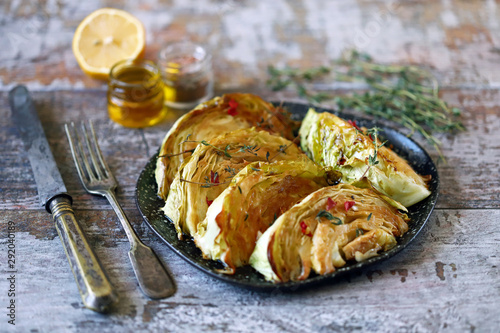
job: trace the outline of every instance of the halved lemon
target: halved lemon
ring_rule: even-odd
[[[72,45],[73,51],[78,63],[83,71],[94,78],[103,79],[108,79],[110,69],[117,62],[124,59],[136,59],[142,57],[145,49],[145,31],[141,22],[128,12],[121,10],[109,8],[103,8],[93,12],[82,21],[77,28],[74,35]]]

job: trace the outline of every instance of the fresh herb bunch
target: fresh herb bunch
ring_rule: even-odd
[[[462,111],[457,108],[450,108],[439,96],[439,91],[437,81],[429,72],[416,66],[388,65],[374,63],[369,55],[355,51],[349,51],[330,67],[322,66],[304,70],[290,68],[280,69],[270,66],[268,70],[270,77],[267,83],[275,92],[290,86],[294,86],[299,96],[305,98],[311,103],[316,104],[329,100],[333,100],[340,111],[344,109],[355,109],[370,115],[390,120],[400,124],[411,130],[410,136],[417,131],[441,154],[439,148],[440,142],[431,132],[452,132],[466,129],[458,119]],[[370,89],[363,93],[353,93],[349,95],[334,95],[323,92],[312,92],[305,86],[316,80],[324,79],[333,76],[334,81],[351,82],[361,82],[367,84]]]

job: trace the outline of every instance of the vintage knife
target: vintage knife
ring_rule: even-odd
[[[105,312],[117,298],[116,294],[105,273],[87,241],[75,217],[71,207],[72,199],[67,191],[51,151],[32,99],[26,87],[20,85],[13,88],[9,93],[9,101],[12,111],[14,121],[20,132],[34,175],[38,190],[40,202],[53,217],[56,227],[81,295],[85,307],[100,312]]]

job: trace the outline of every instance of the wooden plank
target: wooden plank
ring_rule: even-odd
[[[351,331],[410,332],[497,332],[500,325],[499,231],[496,226],[500,216],[500,66],[500,18],[499,1],[425,0],[418,1],[368,0],[361,1],[281,0],[266,2],[200,0],[195,2],[154,0],[140,3],[117,1],[23,1],[6,1],[0,5],[0,43],[5,46],[0,59],[0,246],[6,248],[7,221],[16,222],[16,252],[18,261],[17,330],[39,332],[135,331],[296,332]],[[427,226],[411,245],[393,258],[328,285],[291,293],[257,293],[232,286],[205,275],[174,254],[148,228],[137,211],[134,194],[137,177],[181,112],[172,112],[167,120],[155,127],[140,130],[126,129],[110,121],[106,112],[106,83],[84,76],[70,50],[74,29],[87,14],[103,6],[122,8],[136,15],[145,25],[147,32],[146,58],[154,60],[162,45],[186,37],[204,45],[213,53],[217,94],[229,91],[252,92],[271,100],[301,101],[293,91],[274,93],[265,87],[267,65],[307,67],[327,64],[344,50],[353,47],[371,54],[381,63],[418,64],[431,70],[444,88],[441,94],[444,100],[465,110],[463,119],[468,131],[452,135],[439,135],[447,164],[437,160],[438,155],[419,137],[415,136],[436,162],[441,181],[439,202]],[[25,83],[33,90],[39,113],[64,180],[75,201],[76,215],[121,296],[120,303],[109,315],[100,315],[83,308],[74,281],[50,216],[40,207],[30,165],[11,119],[6,92],[16,83]],[[104,154],[120,184],[117,195],[133,225],[142,239],[156,250],[175,276],[179,289],[174,297],[159,301],[147,300],[138,288],[126,254],[129,244],[106,200],[85,194],[77,177],[63,130],[63,123],[94,120]],[[328,81],[314,87],[340,94],[364,87],[355,84],[344,86]],[[0,304],[7,304],[6,285],[2,274]],[[7,251],[1,250],[0,263],[7,262]],[[6,321],[1,321],[0,331],[6,330]]]
[[[104,199],[93,197],[85,193],[75,171],[63,127],[64,123],[92,120],[95,125],[103,152],[120,185],[117,197],[126,209],[135,209],[135,184],[142,169],[161,144],[162,139],[175,120],[180,116],[181,112],[172,112],[167,120],[155,127],[143,129],[128,129],[110,121],[107,115],[105,93],[98,91],[83,91],[79,92],[57,91],[34,93],[41,119],[68,190],[74,196],[76,209],[87,209],[91,207],[109,210],[109,206]],[[458,90],[452,89],[443,91],[443,98],[450,103],[465,108],[463,120],[467,131],[453,135],[437,135],[443,142],[442,151],[448,163],[440,161],[436,152],[417,136],[415,137],[429,152],[438,166],[438,171],[441,178],[439,208],[500,208],[500,145],[500,115],[498,111],[500,96],[500,90]],[[36,189],[30,167],[25,154],[19,154],[23,149],[22,143],[10,118],[10,112],[6,93],[0,93],[0,148],[3,158],[3,166],[0,170],[0,185],[4,190],[4,196],[0,204],[0,209],[35,209],[39,207]],[[293,94],[287,93],[273,94],[263,89],[261,95],[271,100],[296,99]]]
[[[146,27],[147,35],[146,58],[154,60],[161,46],[186,37],[206,45],[214,55],[217,88],[221,89],[248,88],[261,84],[268,64],[301,66],[305,67],[324,64],[332,59],[338,58],[343,50],[354,47],[374,55],[377,61],[420,64],[434,69],[444,85],[490,85],[498,87],[500,81],[499,56],[500,34],[498,1],[492,1],[389,1],[373,0],[357,2],[346,0],[325,2],[318,0],[304,2],[299,0],[252,3],[228,0],[217,2],[207,0],[197,1],[195,7],[189,3],[154,0],[144,4],[113,1],[105,5],[126,9],[138,17]],[[86,77],[79,68],[71,50],[72,35],[80,21],[91,12],[103,6],[100,0],[81,2],[33,2],[29,1],[7,2],[3,5],[4,22],[0,31],[0,44],[9,46],[0,55],[0,88],[9,88],[14,82],[27,83],[32,88],[59,89],[102,88],[104,83]]]
[[[138,289],[126,255],[129,246],[122,235],[115,234],[104,221],[115,219],[113,212],[79,211],[82,226],[121,296],[121,301],[113,312],[105,316],[97,314],[83,308],[60,243],[50,226],[43,224],[44,234],[37,231],[40,222],[44,224],[49,215],[39,211],[6,211],[0,213],[0,221],[16,221],[18,228],[16,235],[16,252],[18,256],[18,292],[18,330],[25,331],[37,329],[42,332],[100,330],[104,332],[120,330],[157,331],[161,329],[175,332],[212,330],[216,332],[264,332],[371,331],[392,332],[397,331],[442,332],[472,331],[493,333],[500,324],[500,251],[497,246],[500,236],[496,223],[500,218],[499,211],[479,209],[471,210],[441,210],[436,211],[422,232],[412,244],[393,258],[327,285],[296,292],[259,293],[226,284],[208,276],[194,268],[172,252],[147,230],[141,231],[144,241],[154,248],[175,276],[179,291],[169,299],[154,301],[146,299]],[[7,295],[0,292],[0,303],[5,304]],[[0,262],[5,262],[6,251],[0,251]],[[5,235],[5,222],[0,227],[0,234]]]

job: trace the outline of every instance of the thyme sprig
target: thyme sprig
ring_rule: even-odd
[[[205,182],[196,182],[181,178],[180,177],[180,181],[189,183],[199,185],[203,188],[207,188],[220,185],[229,184],[230,182],[231,181],[219,182],[213,182],[207,181],[205,178]]]
[[[373,147],[374,145],[373,155],[369,155],[368,158],[368,167],[360,178],[361,179],[365,176],[372,166],[379,164],[378,155],[378,150],[387,143],[387,140],[379,144],[379,138],[378,140],[379,131],[381,131],[381,129],[376,127],[374,127],[367,130],[366,135],[367,135],[372,139]]]
[[[188,142],[193,143],[197,143],[201,144],[205,146],[209,146],[222,153],[227,157],[231,158],[232,156],[233,155],[229,154],[230,145],[229,144],[223,149],[211,144],[205,140],[199,140],[201,141],[195,140],[189,140],[187,139],[180,143],[182,144]]]
[[[317,104],[329,100],[335,103],[339,111],[346,109],[354,109],[369,115],[393,121],[411,130],[409,136],[416,132],[420,133],[436,150],[441,155],[439,147],[442,143],[431,133],[436,132],[454,132],[466,129],[458,118],[461,114],[461,109],[454,107],[450,107],[439,96],[439,90],[437,81],[428,71],[416,66],[376,64],[369,55],[355,51],[350,51],[330,66],[322,66],[304,70],[290,68],[280,69],[270,66],[268,70],[270,77],[267,83],[275,92],[290,86],[294,87],[300,97],[306,98],[310,103]],[[314,81],[332,79],[332,75],[334,81],[343,82],[360,82],[368,85],[369,90],[362,93],[353,93],[349,95],[334,95],[323,92],[314,92],[306,86]]]
[[[277,153],[273,155],[273,156],[269,158],[270,157],[266,155],[266,158],[267,162],[270,162],[280,154],[286,154],[286,150],[291,146],[299,141],[300,141],[300,135],[298,135],[287,145],[280,145],[278,149],[277,148]]]
[[[245,144],[234,147],[231,147],[231,144],[227,144],[224,149],[223,149],[212,144],[205,140],[188,140],[191,134],[187,136],[185,140],[180,143],[181,144],[189,142],[190,143],[198,143],[207,146],[211,147],[220,152],[230,159],[234,156],[228,151],[237,149],[236,153],[242,152],[243,153],[249,153],[253,155],[257,156],[257,152],[262,148],[255,145],[247,145]],[[194,150],[187,150],[181,153],[189,152],[193,152]]]
[[[162,155],[159,155],[158,158],[169,157],[171,157],[181,155],[188,153],[193,153],[195,149],[191,149],[189,150],[185,150],[178,153],[170,153]]]
[[[236,150],[236,152],[247,153],[257,156],[257,152],[262,148],[257,145],[246,145],[248,144],[238,145],[232,149],[230,143],[223,149],[220,148],[211,144],[205,140],[189,140],[191,134],[189,134],[184,141],[183,140],[180,144],[188,142],[201,144],[205,146],[209,146],[222,153],[231,159],[234,156],[228,152],[231,150]],[[205,176],[204,182],[196,182],[180,178],[180,182],[188,182],[188,183],[201,185],[202,188],[207,188],[224,184],[229,184],[231,181],[219,182],[219,174],[211,169],[210,176]],[[301,137],[297,136],[289,145],[280,145],[276,154],[271,157],[269,151],[266,152],[266,161],[270,162],[277,156],[282,153],[286,154],[286,150],[297,141]],[[227,165],[224,169],[229,175],[225,178],[231,179],[240,171]],[[261,169],[250,167],[254,171],[261,171]]]
[[[261,149],[261,147],[257,148],[257,145],[252,146],[244,144],[238,151],[239,152],[247,152],[256,156],[257,156],[257,152]]]
[[[225,171],[230,174],[228,178],[233,178],[239,171],[240,170],[236,170],[236,169],[229,166],[225,167],[224,171]]]

